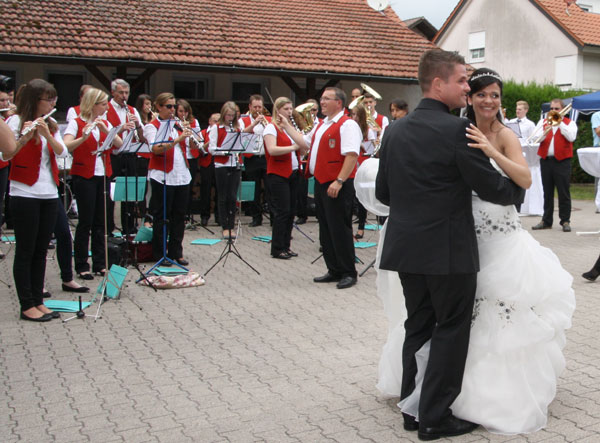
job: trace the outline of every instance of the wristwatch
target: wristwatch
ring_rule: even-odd
[[[340,178],[336,178],[336,182],[337,182],[341,185],[345,184],[344,183],[344,180],[343,180]]]

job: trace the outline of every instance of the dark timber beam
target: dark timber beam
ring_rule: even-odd
[[[103,85],[106,90],[110,91],[110,80],[94,65],[84,64],[85,68]]]

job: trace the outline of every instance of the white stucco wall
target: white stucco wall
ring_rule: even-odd
[[[487,66],[496,70],[506,79],[513,79],[518,82],[555,83],[555,57],[580,56],[577,46],[534,6],[527,0],[470,0],[455,19],[450,27],[437,43],[442,49],[459,51],[469,62],[468,37],[470,32],[486,31],[485,62],[471,64],[476,68]],[[583,77],[578,69],[575,75],[573,87],[582,87],[581,81]],[[579,69],[583,65],[579,60],[575,63]]]

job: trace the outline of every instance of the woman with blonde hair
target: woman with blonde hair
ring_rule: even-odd
[[[271,250],[272,258],[287,259],[298,255],[290,249],[292,230],[296,204],[296,196],[298,180],[298,174],[300,162],[299,153],[300,148],[289,135],[292,131],[301,136],[300,131],[295,128],[293,118],[294,109],[291,100],[286,97],[279,97],[274,101],[272,121],[266,127],[263,133],[264,141],[266,149],[265,153],[267,161],[267,182],[271,195],[271,209],[273,213],[273,220]]]
[[[159,116],[144,128],[144,135],[150,144],[152,152],[148,175],[151,186],[152,195],[150,205],[154,222],[152,244],[154,258],[158,260],[163,257],[163,243],[165,233],[168,239],[166,257],[169,261],[163,263],[168,266],[171,260],[183,266],[190,264],[183,256],[183,241],[185,226],[185,216],[189,190],[189,184],[191,180],[186,157],[187,147],[187,140],[192,131],[177,124],[173,124],[167,136],[168,140],[155,140],[162,122],[174,119],[177,106],[173,94],[164,92],[155,97],[155,107]],[[170,221],[163,231],[166,220]]]
[[[86,280],[93,279],[88,262],[88,247],[91,235],[92,270],[96,275],[103,276],[106,271],[105,266],[106,261],[104,244],[105,224],[105,206],[109,203],[104,191],[109,185],[109,178],[112,174],[110,150],[104,151],[100,156],[95,153],[102,146],[112,126],[108,121],[102,118],[108,108],[108,94],[96,88],[89,88],[82,97],[80,108],[80,116],[70,121],[64,135],[65,144],[74,157],[71,172],[73,179],[73,189],[79,213],[79,218],[74,241],[75,269],[79,277]],[[112,143],[114,147],[122,147],[122,140],[117,135]]]
[[[235,214],[237,193],[240,181],[240,176],[239,159],[237,154],[220,152],[218,150],[222,145],[228,133],[235,132],[240,132],[239,124],[236,115],[237,105],[232,101],[228,101],[223,104],[220,113],[220,117],[216,125],[212,126],[209,130],[209,151],[213,156],[215,168],[215,177],[218,196],[218,208],[219,218],[223,231],[223,237],[229,239],[235,238],[235,234],[232,233],[235,223]]]

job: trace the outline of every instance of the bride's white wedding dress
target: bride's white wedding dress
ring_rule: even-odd
[[[551,250],[541,246],[528,232],[522,229],[515,206],[500,206],[483,201],[473,196],[473,212],[478,241],[480,264],[469,348],[461,393],[452,406],[455,416],[483,425],[490,432],[509,434],[534,432],[546,426],[548,406],[555,396],[558,377],[566,365],[562,351],[565,344],[565,330],[571,326],[571,319],[575,306],[572,278],[562,267],[557,257]],[[386,396],[399,397],[402,377],[402,347],[404,339],[403,321],[407,318],[398,273],[378,270],[377,286],[389,323],[388,339],[380,358],[378,389]],[[402,411],[418,417],[418,401],[423,373],[429,350],[428,342],[417,354],[419,370],[415,392],[399,404]],[[380,235],[377,266],[385,233],[385,226]],[[359,180],[356,188],[364,187]]]

